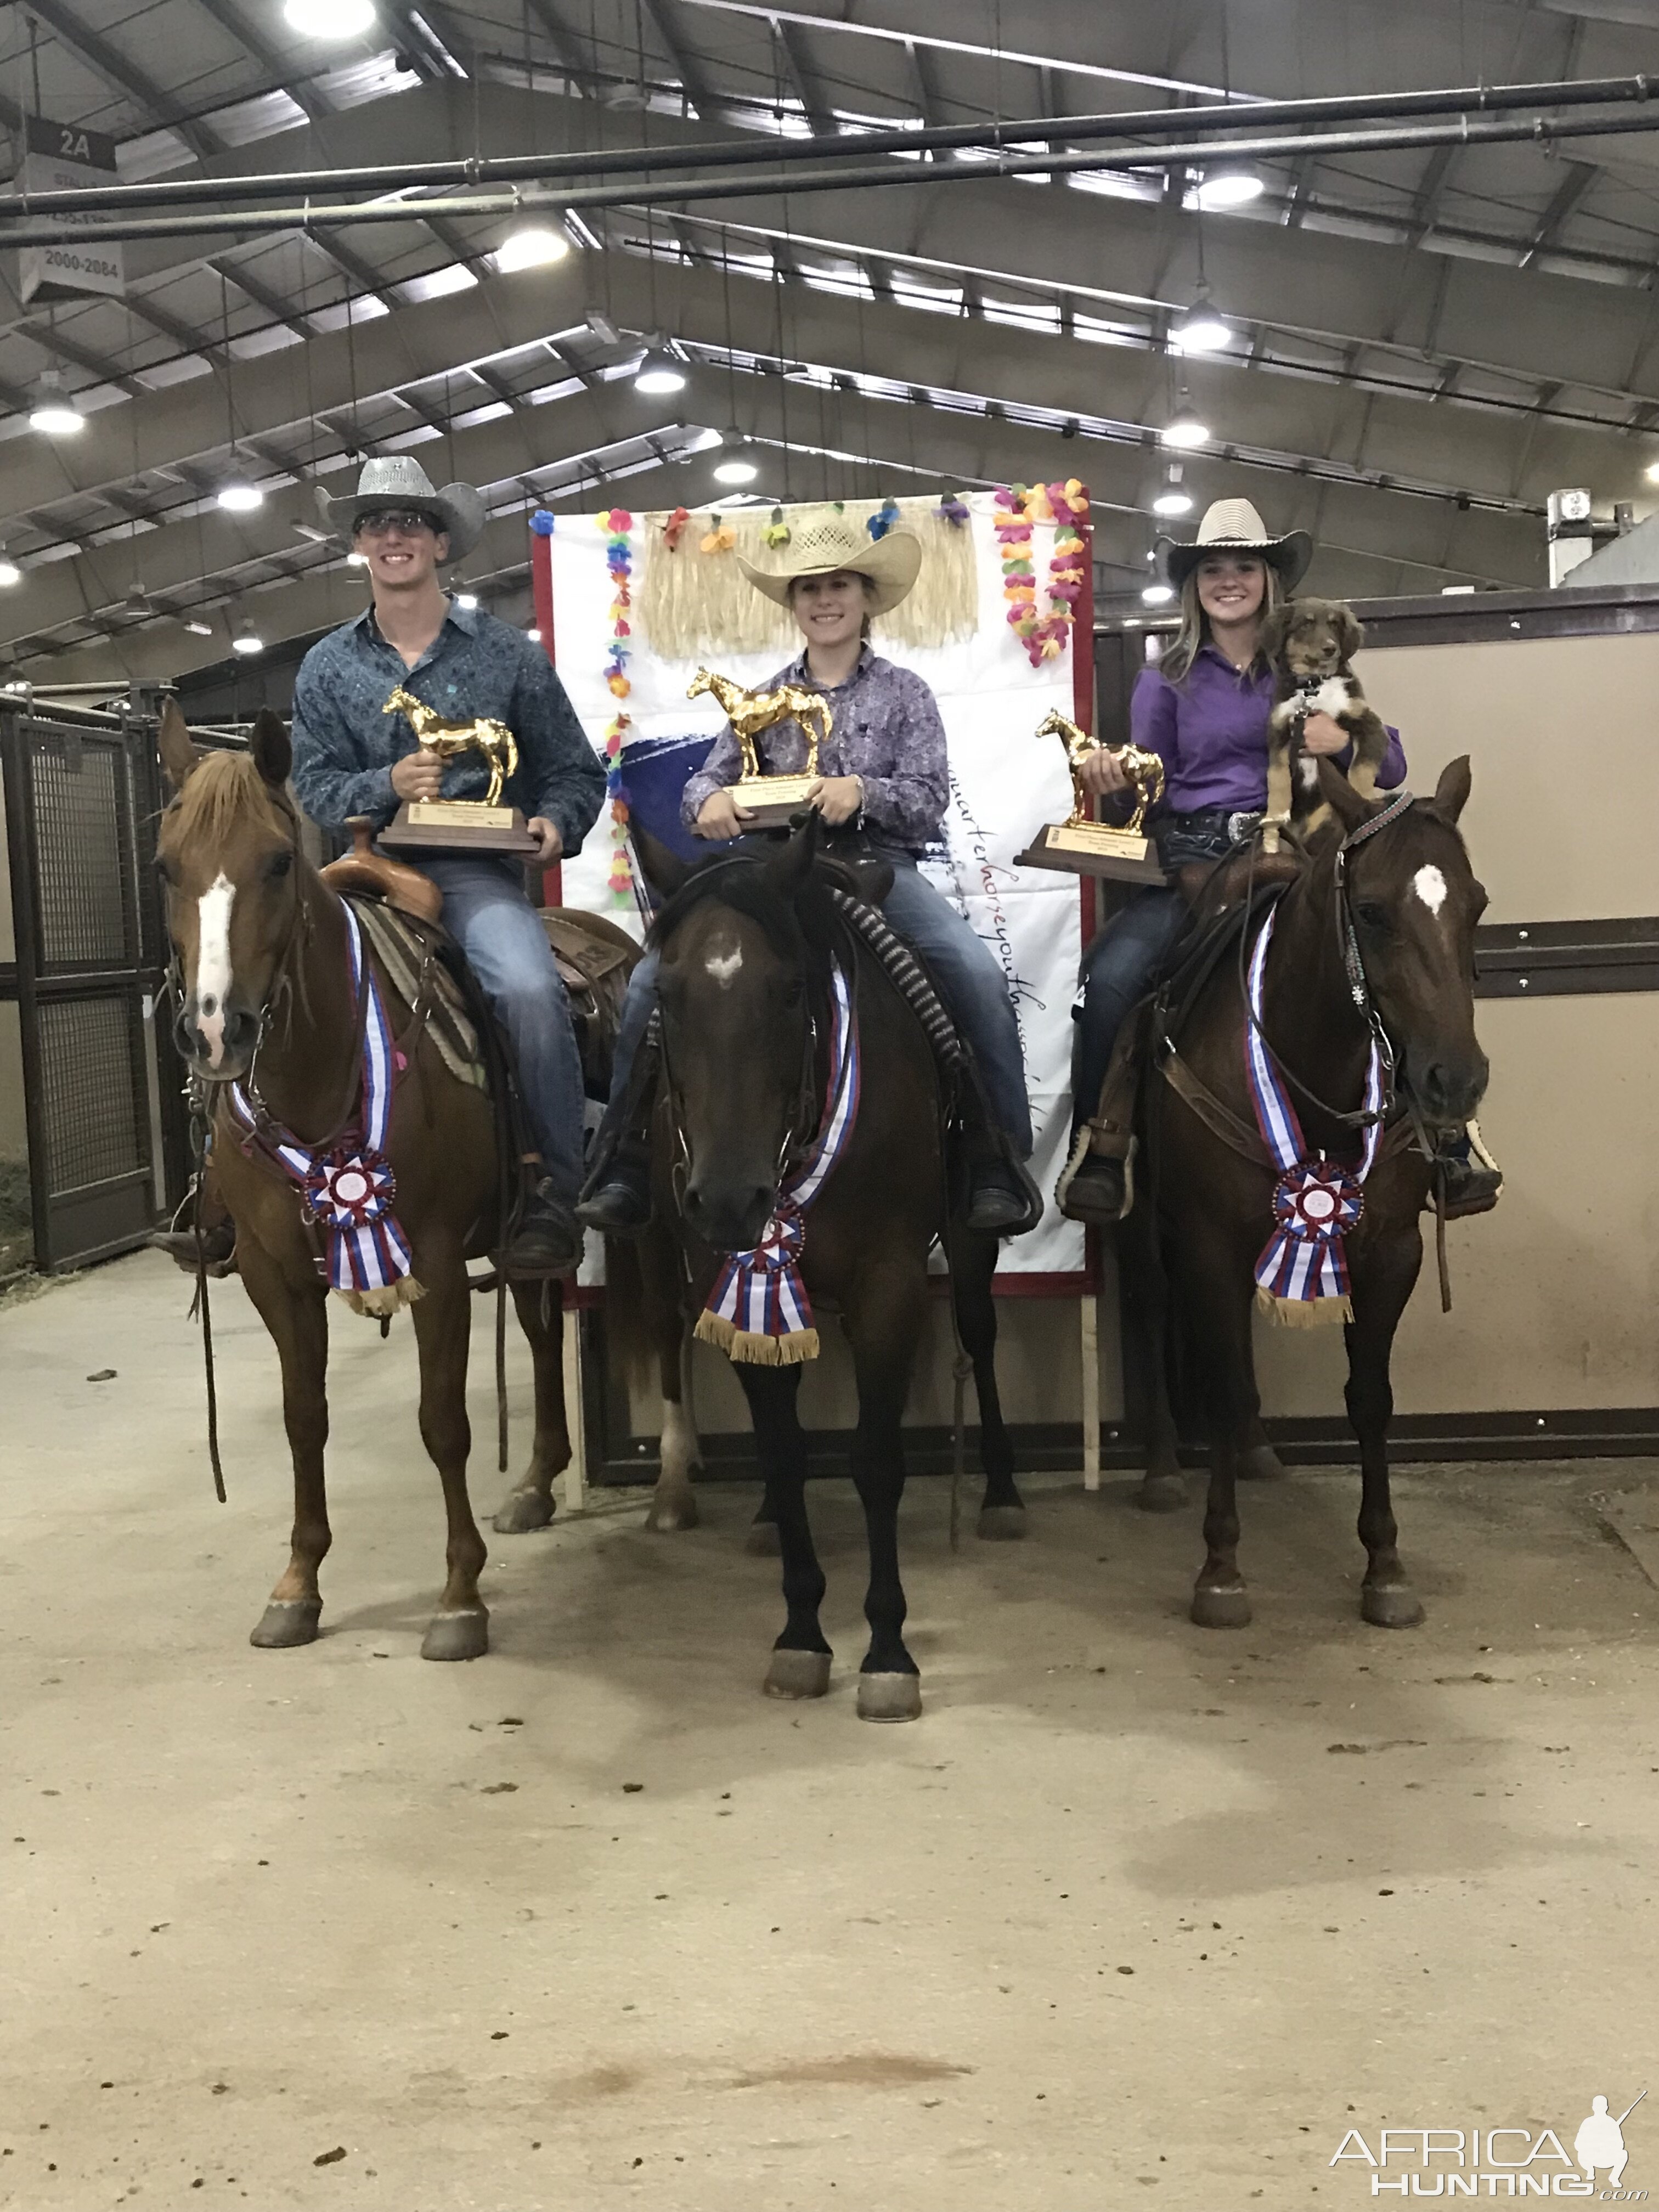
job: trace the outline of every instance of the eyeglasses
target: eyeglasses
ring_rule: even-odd
[[[355,523],[353,534],[380,538],[394,530],[405,536],[415,535],[423,529],[438,535],[441,526],[433,516],[414,510],[371,510],[362,514]]]

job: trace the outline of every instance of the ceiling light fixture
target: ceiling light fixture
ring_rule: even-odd
[[[1170,603],[1176,596],[1173,587],[1168,584],[1161,581],[1150,584],[1142,590],[1140,596],[1143,603],[1150,606],[1158,606]]]
[[[264,644],[250,618],[245,618],[234,633],[231,639],[232,651],[247,657],[263,653]]]
[[[1171,326],[1170,343],[1182,354],[1212,352],[1229,343],[1233,334],[1231,327],[1217,312],[1211,302],[1208,285],[1200,283],[1192,307]]]
[[[289,27],[304,36],[333,42],[361,36],[375,24],[375,11],[369,0],[285,0],[283,16]]]
[[[567,258],[570,250],[568,240],[562,230],[541,225],[526,225],[512,232],[495,252],[495,259],[499,271],[511,273],[552,264]]]
[[[1193,408],[1183,388],[1179,407],[1159,434],[1164,447],[1180,449],[1192,449],[1207,443],[1211,435],[1210,430]]]
[[[646,396],[666,395],[684,389],[687,380],[683,370],[664,347],[657,346],[647,351],[635,378],[635,390]]]
[[[1152,500],[1152,512],[1159,516],[1176,517],[1191,512],[1193,500],[1182,487],[1183,468],[1180,462],[1172,462],[1168,465],[1164,487]]]
[[[58,438],[77,434],[84,427],[84,417],[74,399],[63,390],[59,372],[49,370],[43,373],[37,386],[34,400],[28,419],[32,428],[47,436]]]
[[[16,562],[4,553],[3,548],[0,546],[0,589],[9,589],[20,584],[22,580],[22,571]]]
[[[758,465],[752,457],[752,450],[744,434],[734,424],[724,434],[720,442],[726,456],[713,469],[714,481],[726,485],[738,486],[753,483],[759,473]]]
[[[182,626],[188,634],[198,636],[211,636],[214,633],[210,624],[197,620],[191,619],[185,622]]]
[[[221,509],[235,514],[252,513],[264,506],[264,494],[257,486],[242,477],[233,477],[222,486],[216,495],[216,503]]]
[[[1243,169],[1222,169],[1202,173],[1193,189],[1192,197],[1198,208],[1212,211],[1231,210],[1249,204],[1261,196],[1265,188],[1261,177]]]

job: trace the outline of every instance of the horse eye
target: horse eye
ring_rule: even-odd
[[[275,881],[283,879],[289,874],[293,865],[293,854],[289,851],[283,851],[274,855],[268,865],[267,874],[270,879]]]
[[[1365,928],[1379,932],[1387,930],[1390,923],[1390,915],[1387,907],[1376,902],[1358,902],[1352,907],[1356,921]]]

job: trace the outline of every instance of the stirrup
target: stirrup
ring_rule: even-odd
[[[1071,1153],[1056,1183],[1054,1193],[1056,1205],[1067,1218],[1080,1220],[1079,1217],[1066,1212],[1066,1201],[1075,1180],[1086,1160],[1096,1156],[1093,1142],[1094,1132],[1091,1124],[1085,1123],[1079,1129]],[[1123,1199],[1116,1218],[1119,1222],[1126,1218],[1133,1208],[1135,1199],[1133,1165],[1139,1143],[1138,1136],[1131,1135],[1126,1151],[1115,1158],[1122,1171]],[[1097,1156],[1109,1160],[1115,1156],[1103,1153]]]

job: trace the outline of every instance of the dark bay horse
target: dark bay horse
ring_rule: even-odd
[[[1321,788],[1334,819],[1310,842],[1306,863],[1281,896],[1263,972],[1261,1028],[1270,1052],[1285,1072],[1309,1149],[1352,1159],[1359,1138],[1340,1116],[1359,1108],[1371,1039],[1345,957],[1348,915],[1370,1001],[1393,1054],[1398,1091],[1429,1127],[1460,1124],[1477,1109],[1489,1072],[1473,1027],[1474,932],[1486,902],[1456,826],[1471,786],[1465,757],[1446,769],[1433,797],[1395,811],[1362,797],[1327,761],[1320,763]],[[1146,1382],[1154,1428],[1143,1502],[1166,1506],[1182,1490],[1164,1355],[1168,1273],[1203,1371],[1210,1416],[1211,1476],[1204,1531],[1207,1554],[1194,1588],[1191,1618],[1202,1626],[1245,1626],[1251,1609],[1237,1561],[1237,1472],[1261,1434],[1251,1336],[1255,1264],[1273,1231],[1276,1168],[1243,1156],[1256,1127],[1246,1074],[1242,963],[1230,957],[1215,968],[1175,1039],[1182,1060],[1233,1121],[1231,1143],[1150,1066],[1142,1085],[1141,1143],[1155,1182],[1156,1239],[1150,1201],[1137,1207],[1127,1224],[1131,1279],[1151,1302]],[[1423,1613],[1399,1556],[1387,1458],[1392,1340],[1422,1263],[1421,1213],[1430,1187],[1430,1164],[1397,1115],[1364,1186],[1363,1215],[1346,1239],[1352,1314],[1346,1327],[1347,1414],[1360,1446],[1363,1489],[1358,1533],[1369,1557],[1360,1610],[1375,1626],[1413,1626]]]
[[[196,751],[178,708],[167,706],[160,744],[175,795],[161,819],[157,850],[182,988],[177,1034],[189,1067],[211,1091],[214,1181],[235,1222],[240,1278],[277,1347],[295,1496],[291,1556],[251,1640],[263,1649],[304,1644],[317,1637],[321,1603],[317,1575],[331,1541],[325,1483],[328,1292],[296,1186],[241,1138],[228,1113],[228,1085],[254,1086],[271,1121],[311,1146],[329,1143],[358,1113],[363,1038],[349,964],[347,908],[304,857],[298,817],[285,787],[292,760],[287,732],[274,714],[258,715],[247,754]],[[486,1096],[450,1075],[432,1039],[422,1032],[394,1082],[386,1154],[395,1178],[394,1213],[410,1248],[417,1295],[410,1307],[420,1357],[420,1434],[441,1477],[448,1522],[447,1577],[421,1649],[428,1659],[471,1659],[488,1649],[488,1616],[477,1587],[486,1553],[467,1496],[470,1430],[465,1400],[471,1322],[465,1257],[497,1242],[498,1171],[493,1109]],[[535,1368],[536,1437],[527,1490],[541,1491],[569,1458],[561,1358],[562,1306],[534,1285],[513,1286]]]
[[[823,1118],[829,1092],[831,962],[849,979],[858,1044],[860,1087],[845,1148],[805,1213],[798,1266],[811,1300],[836,1305],[853,1352],[860,1406],[850,1468],[866,1516],[871,1569],[865,1609],[872,1634],[859,1679],[858,1712],[866,1720],[908,1720],[921,1712],[920,1675],[902,1636],[907,1607],[898,1566],[896,1514],[904,1481],[902,1419],[928,1303],[928,1249],[947,1224],[938,1082],[932,1050],[919,1023],[832,900],[838,875],[820,859],[817,816],[768,855],[718,856],[690,871],[647,839],[641,857],[665,902],[655,921],[665,1082],[653,1141],[659,1215],[674,1235],[641,1248],[658,1310],[678,1305],[683,1271],[696,1310],[702,1309],[730,1255],[754,1249],[773,1218],[781,1182]],[[776,1520],[787,1617],[763,1685],[769,1695],[800,1698],[826,1692],[832,1656],[817,1617],[826,1583],[811,1540],[805,1498],[807,1443],[796,1413],[800,1364],[734,1362],[750,1408],[769,1511]],[[951,1240],[952,1259],[975,1276],[959,1299],[981,1387],[982,1455],[988,1476],[981,1534],[1015,1534],[1024,1515],[995,1401],[989,1276],[995,1240]]]

